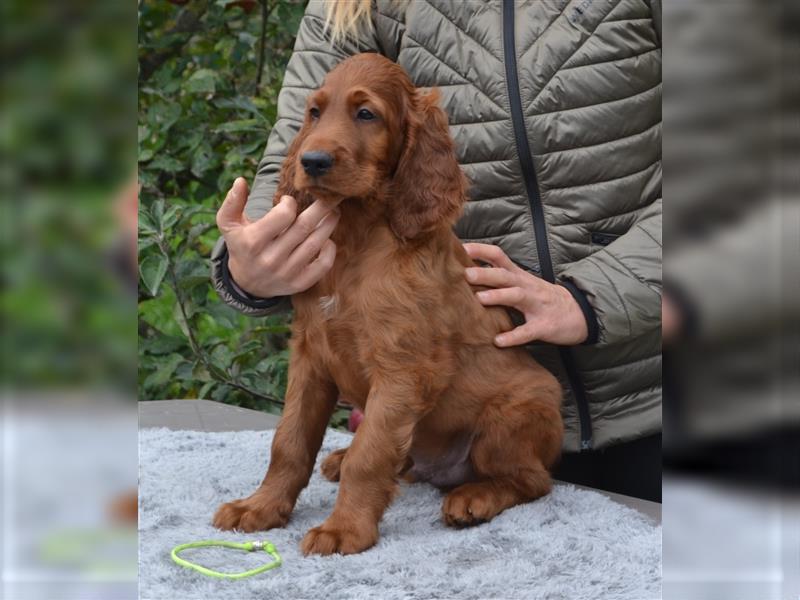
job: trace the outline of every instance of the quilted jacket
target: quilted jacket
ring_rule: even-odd
[[[659,0],[558,0],[469,2],[458,0],[375,0],[371,27],[356,38],[333,47],[328,40],[322,3],[312,0],[302,21],[278,101],[278,117],[258,169],[245,212],[256,219],[270,209],[282,159],[302,120],[306,96],[335,64],[350,54],[366,51],[380,52],[403,66],[418,87],[439,87],[462,168],[471,181],[470,201],[455,232],[464,240],[498,244],[518,265],[550,281],[565,283],[582,304],[591,328],[596,331],[594,343],[568,348],[532,343],[530,351],[559,377],[564,386],[565,451],[598,448],[655,433],[661,429],[661,365],[660,310],[661,288],[661,57]],[[212,278],[224,301],[248,314],[263,314],[286,307],[287,301],[253,299],[239,292],[225,275],[227,256],[222,240],[212,255]]]

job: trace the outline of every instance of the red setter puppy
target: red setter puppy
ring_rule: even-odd
[[[301,490],[306,486],[339,393],[366,412],[350,447],[330,454],[322,466],[324,476],[341,484],[333,512],[324,523],[308,532],[301,544],[305,554],[358,553],[377,543],[379,521],[396,492],[398,477],[430,482],[448,491],[442,509],[446,524],[462,527],[487,521],[506,508],[544,496],[552,489],[549,469],[559,456],[563,430],[560,413],[561,389],[556,379],[521,348],[499,349],[492,343],[495,335],[512,327],[504,309],[482,307],[464,276],[464,269],[472,264],[452,229],[465,201],[466,181],[457,163],[444,112],[437,106],[438,94],[417,91],[402,68],[377,54],[360,54],[344,61],[328,74],[322,87],[308,98],[305,121],[285,160],[275,201],[288,194],[296,197],[301,208],[318,198],[338,205],[342,215],[332,238],[338,249],[333,268],[316,286],[293,297],[294,315],[286,406],[273,441],[271,462],[263,483],[250,497],[221,505],[213,521],[217,527],[252,532],[286,525]]]

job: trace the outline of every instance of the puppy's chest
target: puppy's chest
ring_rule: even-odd
[[[315,313],[326,329],[330,330],[349,329],[353,327],[361,328],[369,322],[381,295],[384,274],[367,268],[362,261],[350,259],[344,267],[337,265],[333,274],[324,280],[318,291],[318,297],[315,304]]]
[[[320,297],[317,303],[317,309],[319,313],[321,321],[327,325],[330,325],[330,322],[336,315],[340,306],[340,300],[335,292]]]
[[[325,294],[319,296],[316,300],[314,310],[316,314],[315,320],[329,342],[335,343],[349,340],[352,345],[365,342],[369,339],[372,323],[369,298],[361,297],[362,291],[351,288],[343,291],[332,290]]]
[[[350,273],[340,273],[328,283],[321,285],[313,304],[314,320],[322,331],[326,339],[330,343],[335,345],[347,341],[352,345],[364,341],[365,337],[364,333],[369,321],[371,292],[368,285],[364,283]]]
[[[357,406],[364,407],[369,390],[369,379],[374,367],[372,356],[370,336],[364,334],[369,328],[360,312],[354,309],[351,300],[339,293],[321,295],[317,300],[315,306],[317,330],[317,336],[313,352],[316,360],[320,362],[331,375],[336,383],[341,395]]]
[[[390,302],[381,291],[381,274],[374,274],[368,277],[357,269],[358,265],[350,265],[349,269],[339,272],[331,281],[331,285],[321,285],[313,304],[314,321],[317,325],[328,362],[330,368],[363,372],[369,372],[375,351],[374,343],[377,338],[376,333],[386,326],[381,321],[381,315],[391,312]]]

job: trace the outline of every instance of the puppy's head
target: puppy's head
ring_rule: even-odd
[[[350,197],[383,203],[391,227],[398,237],[409,239],[441,226],[451,226],[459,214],[465,198],[466,181],[458,165],[447,125],[447,117],[438,105],[439,92],[425,94],[417,90],[401,67],[378,54],[360,54],[345,60],[329,73],[322,86],[308,97],[303,126],[291,146],[281,174],[281,185],[277,196],[288,194],[298,196],[302,206],[316,197],[338,202]]]

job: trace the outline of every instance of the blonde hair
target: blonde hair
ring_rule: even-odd
[[[326,18],[325,29],[331,31],[331,43],[335,45],[343,42],[349,38],[355,40],[365,28],[369,33],[374,29],[371,17],[372,0],[327,0],[325,4],[326,12]]]

